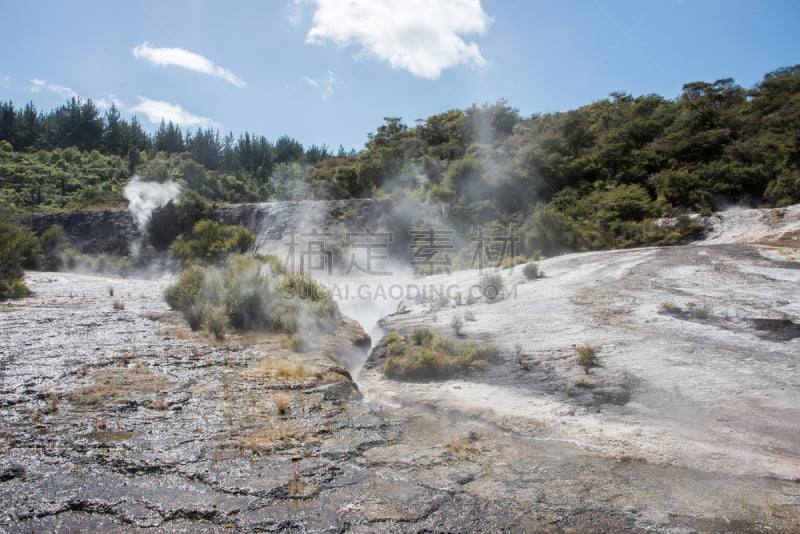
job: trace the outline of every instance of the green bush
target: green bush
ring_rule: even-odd
[[[526,264],[523,268],[523,274],[527,280],[532,280],[542,278],[544,275],[543,271],[541,271],[537,263],[533,262]]]
[[[596,347],[585,345],[576,347],[576,356],[578,364],[583,368],[585,373],[588,374],[590,369],[598,365],[599,360]]]
[[[8,222],[0,222],[0,298],[17,298],[28,294],[27,288],[22,280],[24,272],[23,267],[32,267],[39,255],[39,246],[35,236],[30,232],[21,228],[15,224]]]
[[[319,331],[328,329],[340,319],[338,307],[329,294],[307,275],[292,275],[275,266],[269,257],[266,262],[253,257],[236,255],[228,257],[220,268],[192,266],[183,271],[176,282],[164,289],[164,298],[171,308],[182,312],[192,329],[198,329],[205,323],[208,327],[209,316],[217,307],[224,311],[225,319],[230,326],[238,330],[254,330],[280,332],[291,334],[297,332],[300,328]]]
[[[6,294],[8,298],[14,299],[21,298],[31,295],[31,291],[26,284],[23,279],[14,279],[8,286]]]
[[[205,315],[205,322],[208,330],[216,339],[221,340],[225,338],[225,330],[228,320],[226,312],[224,308],[219,306],[212,307],[209,307],[207,312]]]
[[[445,378],[460,372],[466,373],[486,368],[490,362],[498,357],[500,350],[493,346],[469,342],[458,344],[452,339],[427,328],[414,328],[411,337],[411,343],[407,343],[396,333],[390,334],[386,341],[386,358],[383,369],[387,376],[399,379],[412,379]]]
[[[256,238],[254,234],[241,226],[223,226],[211,220],[201,220],[194,225],[190,236],[179,236],[168,249],[169,253],[186,263],[212,263],[220,260],[230,254],[246,252],[253,244]]]
[[[201,267],[192,266],[183,271],[179,276],[176,282],[167,287],[164,291],[164,298],[167,304],[174,310],[185,311],[199,302],[202,285],[205,279],[206,272]]]

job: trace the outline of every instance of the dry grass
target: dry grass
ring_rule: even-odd
[[[268,426],[247,435],[237,437],[235,444],[236,449],[242,454],[248,452],[254,455],[260,455],[267,454],[280,449],[297,444],[298,430],[281,426]]]
[[[145,366],[138,364],[132,368],[120,367],[95,371],[91,376],[95,384],[75,390],[68,395],[70,401],[77,404],[91,406],[102,406],[134,398],[146,394],[159,392],[169,388],[174,384],[162,375],[157,374]]]
[[[476,443],[478,439],[478,435],[474,432],[470,432],[466,438],[455,440],[444,446],[459,460],[464,460],[476,457],[478,453],[478,449]]]
[[[293,496],[300,496],[305,495],[308,489],[308,486],[303,478],[300,474],[295,474],[293,478],[289,482],[287,486],[287,491],[288,495]]]
[[[125,309],[125,305],[122,299],[114,299],[113,303],[112,304],[114,310],[123,310]]]
[[[152,401],[145,405],[145,408],[160,411],[165,411],[169,409],[169,404],[163,398],[159,398]]]
[[[271,376],[283,380],[291,380],[302,381],[312,379],[321,379],[324,371],[319,367],[308,365],[302,362],[291,362],[283,360],[277,362],[270,357],[266,357],[247,373],[256,376]]]
[[[577,387],[588,388],[592,387],[593,383],[592,380],[587,377],[580,377],[574,381],[574,385]]]
[[[283,417],[287,417],[290,413],[291,409],[291,402],[292,400],[290,396],[286,394],[273,394],[271,398],[274,405],[279,414]]]

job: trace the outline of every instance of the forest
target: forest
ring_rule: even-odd
[[[619,92],[571,111],[523,116],[505,100],[446,111],[407,126],[400,117],[389,117],[371,133],[361,151],[309,146],[287,136],[272,141],[252,133],[222,135],[214,130],[183,131],[178,125],[163,122],[149,135],[134,116],[127,121],[113,105],[103,113],[90,101],[74,99],[49,112],[39,111],[32,102],[19,109],[12,102],[0,103],[0,210],[5,214],[125,207],[123,189],[134,174],[147,181],[175,180],[210,203],[260,202],[273,200],[375,198],[391,206],[414,205],[444,217],[460,232],[513,225],[523,231],[525,251],[549,254],[563,251],[676,243],[694,231],[681,215],[691,212],[707,213],[731,206],[784,206],[800,202],[800,64],[768,72],[754,88],[743,88],[730,79],[686,83],[675,100],[653,94],[638,96]],[[386,226],[400,214],[387,209]]]

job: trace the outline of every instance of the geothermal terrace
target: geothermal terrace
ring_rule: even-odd
[[[470,303],[430,299],[339,299],[342,312],[354,319],[299,353],[288,349],[278,335],[231,334],[222,342],[189,330],[181,316],[167,307],[160,294],[172,278],[141,279],[65,273],[27,273],[34,296],[0,305],[0,500],[0,532],[270,532],[478,531],[557,532],[800,532],[800,261],[800,207],[781,210],[725,212],[711,221],[707,239],[688,246],[571,254],[540,261],[545,278],[527,281],[519,267],[500,271],[508,294]],[[394,331],[406,336],[420,324],[452,334],[451,319],[468,308],[474,320],[465,320],[459,338],[492,343],[501,353],[486,370],[443,380],[397,381],[383,375],[380,349],[370,353],[366,331],[379,349],[382,335]],[[476,270],[422,278],[395,276],[391,283],[472,287],[480,277]],[[575,361],[576,346],[595,346],[600,363],[587,374]]]

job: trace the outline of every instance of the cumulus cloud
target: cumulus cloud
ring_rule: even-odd
[[[470,64],[481,66],[487,64],[475,42],[465,42],[459,35],[485,33],[491,20],[481,7],[480,0],[310,0],[317,5],[313,17],[313,24],[306,37],[306,42],[319,44],[330,41],[342,46],[357,45],[362,54],[372,56],[388,64],[394,69],[406,69],[415,76],[436,80],[444,69],[460,64]]]
[[[322,99],[327,101],[334,93],[334,85],[336,81],[332,72],[330,69],[327,73],[327,78],[321,80],[317,80],[307,76],[304,77],[306,83],[310,86],[318,90],[322,93]]]
[[[30,80],[32,85],[29,87],[29,91],[36,93],[45,90],[58,94],[68,99],[75,98],[79,98],[78,93],[67,87],[55,84],[49,84],[44,80],[35,78]]]
[[[0,88],[9,88],[11,85],[11,77],[7,75],[2,75],[4,76],[0,76]]]
[[[136,113],[143,113],[151,123],[158,124],[162,120],[186,127],[192,128],[196,127],[205,128],[220,128],[219,124],[208,118],[192,114],[179,105],[163,101],[155,100],[139,96],[140,103],[129,110]]]
[[[208,58],[181,48],[159,48],[153,47],[146,41],[132,49],[135,58],[145,60],[155,65],[164,66],[178,66],[199,73],[220,78],[238,87],[245,87],[246,83],[232,72],[217,65]]]

